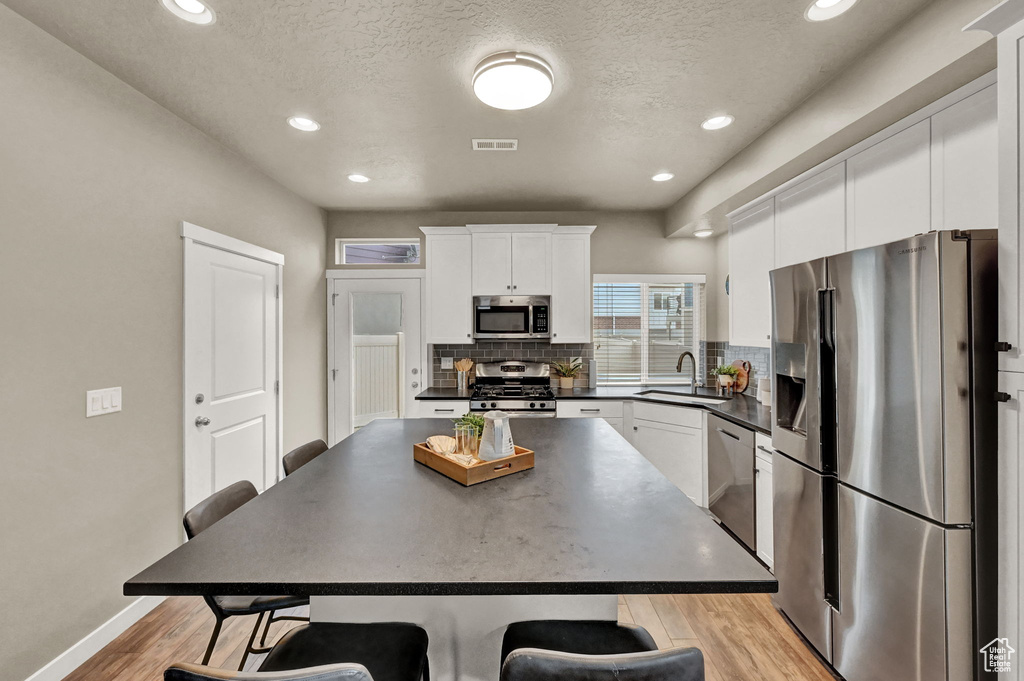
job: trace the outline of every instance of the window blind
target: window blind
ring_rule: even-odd
[[[698,357],[700,336],[700,297],[704,285],[695,283],[665,284],[627,283],[595,283],[594,288],[594,341],[599,384],[632,384],[666,382],[681,383],[691,382],[695,379],[690,362],[684,362],[682,374],[675,371],[680,353],[688,351]]]

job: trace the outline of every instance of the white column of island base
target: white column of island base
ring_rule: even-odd
[[[310,611],[312,621],[360,623],[379,622],[410,622],[423,627],[429,635],[428,653],[431,681],[495,681],[499,680],[501,642],[506,626],[516,621],[552,619],[616,621],[617,617],[617,595],[486,595],[478,596],[311,596]]]

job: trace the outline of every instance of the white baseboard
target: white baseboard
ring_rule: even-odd
[[[153,596],[144,596],[136,600],[92,632],[29,677],[26,681],[60,681],[80,666],[161,603],[165,597]]]

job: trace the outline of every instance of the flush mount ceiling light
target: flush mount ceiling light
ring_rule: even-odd
[[[664,172],[653,175],[651,179],[656,182],[664,182],[670,180],[674,178],[674,174],[669,172]]]
[[[828,20],[838,16],[849,10],[858,0],[817,0],[808,7],[805,13],[805,18],[809,21],[815,22]]]
[[[701,127],[706,130],[718,130],[728,126],[734,122],[734,117],[730,115],[720,115],[709,118],[702,123]]]
[[[545,101],[552,92],[553,84],[553,74],[549,65],[539,57],[529,54],[513,51],[492,54],[479,63],[473,75],[472,84],[474,92],[482,102],[492,107],[505,110],[520,110],[533,107]]]
[[[697,229],[693,232],[694,236],[700,238],[705,238],[713,235],[714,231],[711,227],[702,227]]]
[[[351,174],[346,178],[351,181],[357,183],[365,183],[370,181],[370,178],[364,175],[360,174]]]
[[[313,132],[319,130],[321,126],[318,122],[308,117],[296,116],[291,116],[287,121],[289,125],[298,130],[305,132]]]
[[[208,25],[214,23],[216,18],[213,10],[203,3],[198,0],[159,0],[166,9],[179,18],[189,22],[201,25]]]

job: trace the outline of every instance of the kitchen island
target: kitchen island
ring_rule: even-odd
[[[376,420],[124,584],[125,595],[309,594],[313,620],[338,621],[406,620],[423,624],[431,638],[431,664],[436,679],[497,679],[501,630],[510,621],[542,618],[615,619],[617,593],[690,593],[775,592],[778,584],[771,574],[601,419],[522,419],[512,423],[516,443],[536,451],[536,466],[531,470],[466,488],[413,461],[412,445],[434,434],[451,433],[451,421],[444,419]]]

